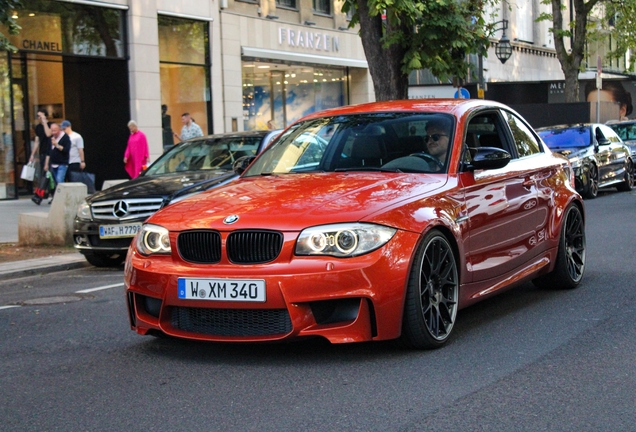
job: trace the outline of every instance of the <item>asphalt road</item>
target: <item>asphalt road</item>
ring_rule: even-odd
[[[320,340],[281,344],[241,345],[197,343],[139,336],[129,330],[125,306],[121,270],[82,269],[0,283],[0,306],[17,303],[25,305],[0,310],[0,431],[76,431],[127,430],[176,431],[196,430],[241,431],[300,430],[323,431],[357,430],[364,431],[631,431],[636,430],[636,298],[634,287],[636,193],[606,193],[586,203],[588,259],[585,279],[577,290],[560,292],[541,291],[528,284],[459,312],[453,340],[443,349],[430,352],[407,351],[386,342],[336,346]]]

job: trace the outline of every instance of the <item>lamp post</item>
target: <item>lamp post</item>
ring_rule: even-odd
[[[506,35],[506,31],[508,27],[508,20],[503,19],[492,24],[494,25],[501,24],[502,26],[493,30],[496,31],[503,30],[502,36],[495,48],[495,54],[503,65],[512,55],[512,48],[510,41]],[[485,86],[483,63],[483,57],[481,54],[478,59],[479,75],[479,87],[478,92],[483,99],[483,94],[481,91]]]

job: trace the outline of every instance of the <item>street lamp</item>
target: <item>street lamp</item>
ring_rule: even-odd
[[[503,31],[502,36],[499,42],[495,48],[495,53],[497,57],[503,65],[511,57],[512,53],[512,47],[510,41],[506,35],[506,31],[508,27],[508,20],[504,19],[500,21],[493,24],[502,23],[502,27],[498,29]]]
[[[512,47],[508,38],[505,33],[508,27],[508,20],[504,19],[500,21],[493,23],[493,25],[502,24],[500,28],[495,29],[494,31],[503,30],[502,36],[495,48],[495,54],[503,65],[512,55]],[[480,98],[483,98],[485,87],[483,61],[483,57],[481,54],[478,59],[478,69],[479,77],[478,75],[479,82],[478,93]]]

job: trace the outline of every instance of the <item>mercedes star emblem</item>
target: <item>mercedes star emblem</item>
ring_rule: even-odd
[[[119,201],[114,205],[113,212],[114,216],[119,217],[117,218],[122,218],[127,215],[129,210],[129,206],[127,202],[122,200],[123,201]]]
[[[238,221],[239,217],[238,215],[233,215],[226,217],[223,221],[224,224],[232,224]]]

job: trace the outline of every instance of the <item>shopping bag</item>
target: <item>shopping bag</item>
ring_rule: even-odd
[[[31,200],[38,205],[40,205],[41,201],[48,198],[51,193],[55,188],[55,181],[51,173],[47,171],[45,175],[41,176],[39,182],[38,187],[35,188],[34,195]]]
[[[95,183],[95,174],[82,171],[69,171],[69,178],[70,182],[78,182],[82,183],[86,185],[88,194],[92,194],[96,192]]]
[[[28,181],[32,181],[34,180],[35,172],[35,167],[33,163],[29,161],[29,163],[23,166],[21,174],[21,179]]]

